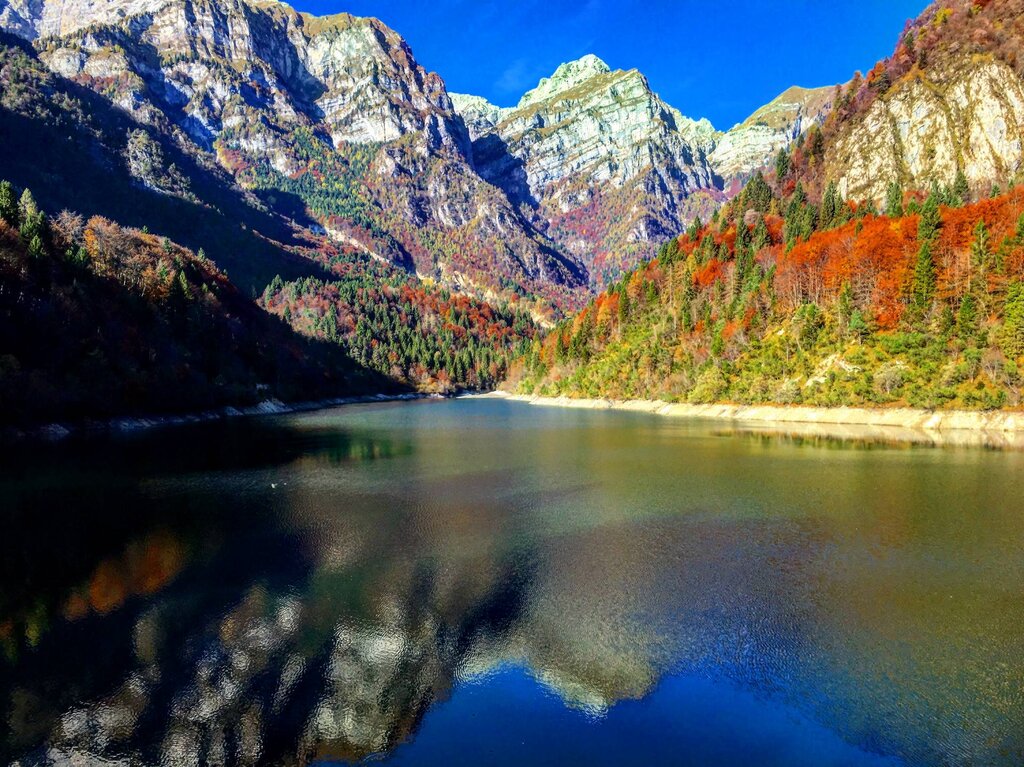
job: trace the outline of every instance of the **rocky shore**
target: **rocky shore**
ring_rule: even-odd
[[[398,394],[361,395],[302,402],[285,402],[275,399],[270,399],[251,406],[230,406],[193,413],[119,417],[107,420],[99,420],[71,423],[53,423],[20,429],[14,427],[0,428],[0,443],[18,442],[23,440],[38,441],[59,441],[74,434],[89,433],[125,433],[155,428],[208,422],[246,416],[265,416],[317,410],[351,404],[412,400],[439,397],[444,395],[411,392]]]
[[[723,420],[750,432],[756,424],[763,430],[812,437],[847,439],[871,439],[932,444],[979,445],[1001,447],[1024,448],[1024,411],[932,411],[908,408],[877,409],[850,407],[829,408],[802,406],[669,403],[655,400],[621,400],[519,395],[498,392],[493,395],[534,405],[584,409],[610,409],[643,412],[672,417]]]

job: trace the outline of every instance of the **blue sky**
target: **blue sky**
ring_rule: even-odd
[[[816,86],[845,81],[858,69],[865,71],[892,50],[906,20],[917,15],[927,4],[926,0],[796,0],[785,2],[750,0],[501,0],[290,0],[293,7],[320,15],[343,11],[362,16],[376,16],[403,35],[423,66],[442,75],[451,91],[478,94],[501,106],[509,106],[561,63],[594,52],[614,68],[639,68],[665,100],[691,117],[708,117],[719,129],[729,128],[790,85]]]

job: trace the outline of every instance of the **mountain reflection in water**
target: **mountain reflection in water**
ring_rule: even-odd
[[[0,706],[6,727],[0,759],[38,765],[94,756],[129,764],[287,764],[351,762],[375,755],[410,764],[543,762],[657,763],[675,752],[679,763],[731,764],[741,759],[782,764],[1019,764],[1024,758],[1024,508],[1015,490],[1024,455],[977,450],[858,450],[717,434],[712,427],[633,414],[543,410],[516,403],[475,401],[366,406],[13,451],[3,457],[4,539],[0,607]]]

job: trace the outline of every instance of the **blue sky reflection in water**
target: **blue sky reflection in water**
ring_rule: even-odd
[[[862,750],[792,709],[721,680],[715,681],[702,675],[668,676],[645,699],[620,702],[606,712],[597,713],[566,706],[559,694],[536,681],[526,668],[509,666],[459,687],[452,698],[429,713],[415,739],[381,761],[388,765],[438,765],[465,764],[557,766],[570,764],[663,765],[758,765],[765,767],[892,767],[902,762]]]
[[[70,755],[160,763],[198,759],[241,764],[374,761],[423,764],[472,763],[717,764],[1020,764],[1024,759],[1024,558],[1024,517],[1017,487],[1024,453],[974,449],[938,449],[726,433],[721,424],[670,420],[639,414],[554,410],[490,399],[365,406],[34,449],[4,456],[5,539],[0,542],[4,657],[0,672],[0,711],[8,728],[0,759],[31,764]]]

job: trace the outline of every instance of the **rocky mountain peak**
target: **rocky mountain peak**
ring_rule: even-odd
[[[359,247],[465,291],[481,294],[505,289],[508,284],[554,301],[567,300],[583,277],[579,265],[556,251],[496,188],[482,180],[472,166],[470,137],[439,76],[422,68],[403,37],[378,20],[343,14],[320,17],[298,12],[285,3],[259,0],[0,0],[2,28],[33,41],[40,60],[56,74],[100,93],[133,120],[166,137],[198,161],[231,174],[240,186],[267,194],[286,216],[311,222],[347,246]]]
[[[780,149],[786,147],[812,125],[822,122],[831,108],[835,87],[806,88],[793,86],[756,111],[721,137],[711,156],[716,171],[724,178],[743,178],[759,168]]]
[[[547,100],[559,94],[572,89],[597,76],[610,73],[611,69],[607,64],[594,54],[587,54],[579,59],[561,64],[556,70],[551,77],[541,79],[537,87],[526,93],[519,102],[518,109],[534,103]]]
[[[0,12],[0,26],[28,40],[71,34],[93,24],[113,24],[127,18],[158,12],[170,0],[7,0]]]

